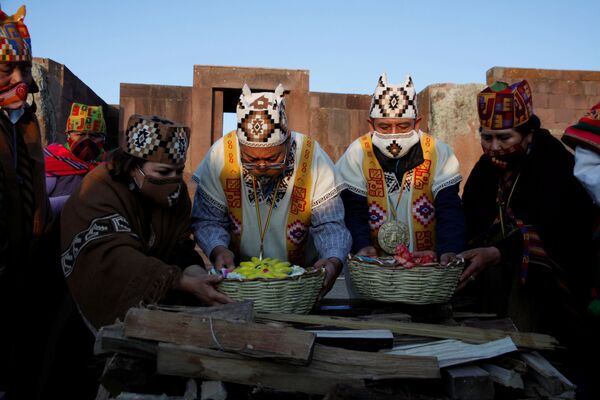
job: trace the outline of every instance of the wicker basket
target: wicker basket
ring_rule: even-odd
[[[313,270],[299,276],[276,279],[257,279],[245,280],[225,279],[216,287],[219,291],[238,301],[245,300],[254,300],[254,310],[260,312],[307,314],[312,308],[322,287],[325,276],[324,270]]]
[[[348,265],[353,284],[362,298],[385,302],[395,302],[411,304],[433,304],[446,302],[452,297],[464,267],[464,261],[457,261],[444,266],[437,263],[420,265],[410,268],[394,266],[392,257],[384,257],[376,259],[365,257],[349,256]]]

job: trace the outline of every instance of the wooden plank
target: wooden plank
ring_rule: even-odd
[[[94,354],[97,355],[113,353],[119,353],[136,357],[148,359],[155,359],[158,351],[157,342],[128,338],[124,336],[124,327],[122,323],[118,323],[113,325],[102,327],[99,331],[96,336],[94,348]]]
[[[292,328],[281,328],[269,326],[263,324],[235,322],[183,313],[173,313],[161,311],[155,311],[139,308],[131,308],[125,318],[125,336],[134,338],[211,348],[238,353],[257,358],[273,358],[283,361],[300,364],[308,364],[311,358],[315,339],[315,334]]]
[[[497,318],[497,314],[493,313],[487,313],[469,312],[465,312],[453,311],[452,316],[452,317],[456,319],[475,318]]]
[[[160,374],[193,377],[264,387],[277,390],[294,391],[312,394],[326,394],[335,384],[346,384],[355,387],[364,387],[364,379],[374,380],[406,378],[436,378],[440,376],[436,360],[431,357],[397,356],[375,353],[361,352],[315,345],[313,359],[310,365],[305,366],[277,363],[270,360],[253,359],[234,354],[196,347],[159,343],[157,369]]]
[[[148,309],[154,310],[176,312],[180,312],[213,318],[214,319],[222,319],[232,321],[254,322],[254,312],[253,301],[249,300],[244,301],[209,307],[194,307],[175,305],[149,305]]]
[[[524,353],[520,354],[521,358],[525,361],[530,369],[530,373],[534,376],[535,380],[549,392],[552,396],[560,395],[566,392],[575,391],[576,386],[561,373],[549,362],[537,352],[533,352],[529,353]]]
[[[510,338],[506,337],[505,338],[483,344],[469,344],[454,340],[444,340],[420,344],[396,346],[392,350],[387,352],[387,354],[399,354],[412,355],[433,356],[437,358],[441,368],[496,357],[500,355],[518,351]]]
[[[392,332],[388,330],[308,330],[316,335],[316,342],[323,345],[343,348],[360,351],[378,351],[382,349],[392,349],[394,342],[394,337]]]
[[[502,356],[497,358],[492,361],[492,363],[498,366],[506,369],[513,370],[520,374],[524,374],[528,371],[527,365],[523,360],[517,359],[513,357],[506,356]]]
[[[361,316],[358,318],[365,320],[369,320],[373,321],[378,320],[387,320],[403,322],[410,322],[412,319],[411,315],[404,313],[384,313],[380,314],[373,314]]]
[[[517,332],[518,330],[515,325],[511,318],[504,318],[502,319],[466,319],[461,322],[461,325],[464,326],[482,329],[494,329],[504,331]]]
[[[448,326],[418,323],[406,323],[394,321],[365,321],[353,318],[332,317],[312,315],[257,313],[256,318],[260,321],[278,321],[312,325],[331,326],[352,329],[388,329],[396,334],[459,340],[472,343],[483,343],[503,338],[509,336],[518,347],[533,349],[543,349],[550,350],[554,349],[558,343],[556,339],[548,335],[533,333],[509,332],[492,329],[482,329],[458,326]]]
[[[446,389],[449,396],[453,399],[457,399],[461,400],[465,399],[490,400],[494,398],[494,389],[492,380],[489,374],[484,370],[474,365],[455,367],[446,369],[444,377]]]
[[[524,389],[524,383],[522,378],[520,374],[513,370],[503,368],[493,364],[484,363],[479,366],[490,374],[491,379],[495,382],[503,386],[513,388],[520,389]]]

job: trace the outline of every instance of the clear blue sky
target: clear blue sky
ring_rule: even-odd
[[[21,3],[27,6],[26,22],[31,32],[34,56],[52,58],[64,64],[109,103],[119,103],[119,82],[179,85],[192,85],[193,64],[272,67],[310,70],[310,90],[315,91],[371,94],[380,72],[386,71],[391,82],[402,82],[406,73],[411,72],[418,91],[431,83],[485,83],[485,71],[494,66],[566,69],[600,70],[598,35],[600,28],[600,4],[599,0],[441,1],[332,1],[232,1],[78,0],[0,0],[2,9],[12,15]]]

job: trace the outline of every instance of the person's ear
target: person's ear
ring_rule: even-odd
[[[414,130],[418,132],[420,128],[420,124],[422,120],[422,118],[420,117],[418,117],[415,122],[414,129]]]
[[[367,121],[371,132],[375,131],[374,122],[375,121],[371,118],[368,118]]]

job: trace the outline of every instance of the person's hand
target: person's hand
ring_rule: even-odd
[[[216,270],[219,271],[224,268],[231,269],[235,268],[234,261],[234,253],[226,247],[222,245],[219,245],[212,250],[211,258],[213,261],[213,265]]]
[[[338,258],[333,257],[326,259],[319,259],[312,267],[316,269],[324,268],[326,273],[324,281],[323,286],[318,296],[317,301],[319,301],[330,291],[334,284],[338,276],[342,270],[343,266],[342,262]]]
[[[459,280],[459,284],[457,290],[463,289],[469,282],[474,281],[479,273],[484,269],[498,264],[501,260],[501,255],[499,251],[496,247],[482,247],[465,251],[458,256],[463,257],[469,266],[464,270]]]
[[[377,257],[377,251],[375,247],[373,246],[368,246],[364,247],[357,252],[356,255],[362,256],[373,257]]]
[[[224,294],[217,291],[214,286],[223,280],[223,276],[212,275],[208,275],[205,269],[197,265],[191,265],[184,270],[178,282],[175,283],[175,289],[190,293],[202,301],[202,303],[209,305],[214,305],[225,304],[234,302],[235,301]]]
[[[446,266],[446,265],[459,259],[455,253],[449,252],[448,253],[444,253],[440,258],[440,263],[442,266]]]

